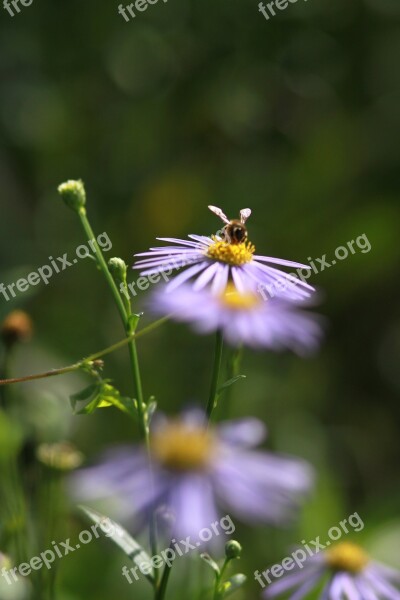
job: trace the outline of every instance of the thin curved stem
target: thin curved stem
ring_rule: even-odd
[[[4,379],[0,380],[0,386],[2,386],[25,382],[48,378],[69,373],[77,370],[82,367],[83,361],[70,366],[52,370],[37,374],[20,377],[16,378],[12,378]]]
[[[17,378],[0,379],[0,386],[13,384],[37,380],[66,374],[76,371],[83,367],[84,365],[101,358],[128,345],[132,339],[137,339],[155,329],[167,321],[170,317],[166,316],[152,323],[138,332],[133,333],[129,336],[120,341],[73,364],[62,368],[50,370],[42,373],[25,376]]]

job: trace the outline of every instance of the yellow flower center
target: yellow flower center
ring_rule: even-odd
[[[369,556],[362,548],[357,545],[350,542],[342,542],[326,552],[326,558],[328,565],[331,569],[339,571],[346,571],[353,574],[360,573],[365,568],[369,561]]]
[[[224,241],[214,241],[214,243],[207,248],[206,256],[214,260],[226,263],[233,266],[239,266],[251,262],[256,247],[250,242],[244,242],[236,244],[231,244]]]
[[[230,281],[224,291],[220,298],[223,304],[228,308],[232,310],[242,310],[251,309],[258,305],[261,301],[260,297],[256,294],[251,292],[241,293],[238,291],[233,282]]]
[[[211,458],[215,443],[213,435],[207,430],[200,427],[194,428],[176,421],[169,424],[153,436],[152,445],[152,452],[156,460],[169,469],[175,471],[185,471],[202,470],[206,468]]]

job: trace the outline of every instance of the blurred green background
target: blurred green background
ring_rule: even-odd
[[[85,242],[75,215],[64,207],[56,193],[57,185],[68,178],[83,178],[87,187],[89,216],[96,233],[107,232],[114,246],[105,256],[120,256],[132,265],[134,253],[155,245],[155,236],[186,237],[187,233],[210,234],[221,226],[206,206],[214,203],[232,217],[247,205],[254,210],[248,228],[259,253],[307,262],[308,258],[333,257],[335,249],[365,233],[372,251],[359,251],[312,278],[322,291],[319,311],[329,320],[322,352],[310,359],[246,351],[242,370],[249,378],[236,386],[229,407],[221,403],[217,417],[257,415],[268,423],[271,447],[308,458],[318,469],[318,486],[296,529],[283,532],[237,526],[237,535],[246,550],[240,568],[249,575],[286,555],[288,545],[320,535],[356,510],[366,523],[365,531],[356,536],[379,558],[399,567],[400,518],[399,369],[400,332],[399,295],[400,7],[398,0],[300,0],[268,21],[258,12],[257,1],[239,0],[161,0],[128,24],[117,12],[119,2],[36,0],[13,17],[0,10],[0,164],[1,212],[0,229],[1,283],[10,283]],[[0,295],[0,318],[17,307],[28,311],[35,323],[34,339],[16,352],[12,368],[14,376],[68,364],[123,337],[123,332],[107,287],[92,261],[84,260],[8,302]],[[70,439],[91,459],[108,444],[133,439],[133,424],[111,408],[89,417],[71,415],[67,397],[85,385],[84,376],[67,376],[11,389],[32,442]],[[169,324],[142,339],[139,346],[146,395],[155,394],[161,409],[173,414],[188,402],[205,403],[212,361],[213,339],[195,337],[186,327]],[[133,590],[120,575],[121,554],[107,542],[96,542],[60,563],[60,599],[150,597],[140,583]],[[125,395],[133,394],[126,350],[122,350],[106,360],[105,373]],[[177,566],[170,597],[185,597],[178,584],[186,565]],[[241,598],[259,598],[259,587],[251,582]],[[75,536],[84,523],[76,516],[70,523]]]

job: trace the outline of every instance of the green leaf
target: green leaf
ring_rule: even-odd
[[[76,412],[76,414],[81,415],[88,415],[93,413],[99,406],[101,399],[100,395],[96,395],[96,396],[91,402],[86,405],[80,410]]]
[[[114,406],[131,417],[135,419],[137,418],[136,401],[130,397],[116,396],[109,396],[106,401],[110,401],[108,405],[112,405]],[[102,406],[99,406],[100,409]]]
[[[236,591],[246,583],[247,577],[243,574],[236,574],[228,580],[221,585],[218,591],[218,598],[224,598],[230,595]]]
[[[92,384],[85,388],[81,391],[70,396],[70,402],[73,409],[74,411],[77,403],[81,401],[87,400],[93,396],[97,391],[99,388],[99,383],[94,383],[96,384]]]
[[[130,328],[131,333],[135,333],[141,317],[142,316],[142,312],[141,314],[130,314],[128,318],[129,330]]]
[[[113,406],[132,417],[136,419],[136,414],[135,401],[130,398],[121,396],[120,392],[108,382],[111,380],[102,380],[89,386],[80,392],[70,397],[71,405],[76,414],[85,415],[91,414],[96,410],[102,408],[106,408]],[[76,411],[77,404],[88,399],[89,401],[85,406],[78,411]]]
[[[139,543],[119,524],[107,517],[88,507],[81,505],[79,508],[95,523],[99,525],[99,529],[103,534],[114,542],[125,554],[131,560],[140,568],[144,564],[146,564],[146,573],[141,571],[150,583],[154,584],[154,570],[152,569],[150,573],[147,573],[147,566],[151,564],[151,559]],[[105,530],[104,524],[107,524],[107,529]]]
[[[242,379],[246,378],[246,375],[240,374],[230,379],[223,384],[218,388],[217,393],[219,395],[226,389],[233,385],[238,381]]]
[[[201,555],[200,553],[200,558],[214,571],[217,577],[221,576],[220,575],[220,569],[217,563],[212,559],[210,555],[206,553],[202,553]]]

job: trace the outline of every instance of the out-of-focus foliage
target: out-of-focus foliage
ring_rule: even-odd
[[[249,575],[286,556],[287,545],[320,535],[357,509],[365,522],[365,531],[357,536],[379,557],[398,566],[400,485],[399,474],[400,377],[399,244],[400,69],[400,6],[398,0],[300,0],[267,22],[258,11],[256,2],[245,0],[172,0],[158,3],[127,24],[117,12],[118,2],[36,0],[13,19],[2,9],[0,27],[0,183],[1,189],[0,282],[8,284],[84,243],[75,215],[61,204],[55,189],[65,179],[81,177],[87,185],[89,214],[98,233],[107,232],[114,245],[106,257],[120,256],[130,265],[134,253],[148,249],[156,236],[184,237],[188,233],[210,234],[221,226],[206,206],[214,203],[234,217],[241,207],[251,206],[250,235],[260,253],[303,261],[324,256],[331,262],[335,249],[364,234],[372,245],[369,253],[361,250],[312,278],[321,289],[321,312],[328,318],[327,337],[321,353],[310,359],[246,352],[243,367],[248,379],[234,386],[229,406],[220,403],[218,417],[256,414],[267,422],[273,447],[307,457],[318,469],[318,487],[297,529],[283,532],[239,527],[235,535],[244,547],[241,570]],[[35,323],[35,339],[15,353],[11,371],[18,375],[67,364],[122,338],[123,332],[104,281],[90,260],[84,260],[8,302],[0,294],[0,318],[16,307],[29,311]],[[11,395],[31,440],[47,442],[69,437],[91,458],[108,443],[132,439],[133,423],[113,408],[90,416],[73,416],[67,398],[84,387],[84,377],[68,376],[13,388]],[[212,360],[213,340],[195,337],[185,327],[169,324],[142,339],[139,344],[146,397],[154,393],[162,410],[173,412],[187,402],[205,402]],[[61,600],[146,597],[143,582],[133,590],[121,576],[118,550],[98,541],[61,561]],[[116,381],[123,396],[133,395],[127,357],[123,349],[106,360],[105,376]],[[172,578],[177,591],[187,581],[178,567]],[[245,598],[258,597],[259,587],[251,583]],[[136,306],[140,309],[143,293],[138,293]],[[83,525],[77,517],[75,531]]]

